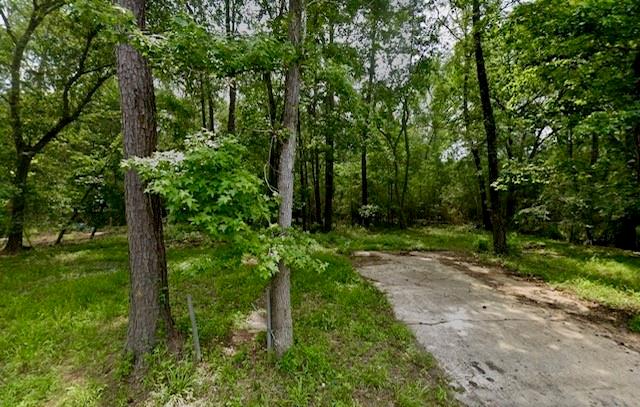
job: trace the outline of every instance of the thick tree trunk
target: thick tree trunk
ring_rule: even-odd
[[[162,225],[160,200],[158,196],[145,193],[145,187],[137,173],[129,169],[125,175],[125,193],[127,228],[129,247],[130,287],[130,305],[126,349],[133,354],[138,367],[143,361],[143,355],[151,350],[157,342],[157,336],[161,329],[172,339],[175,332],[170,310],[165,251]],[[155,149],[157,140],[154,91],[151,71],[144,57],[131,45],[122,44],[117,47],[117,66],[119,81],[124,147],[124,158],[146,157],[152,154]],[[144,29],[145,15],[145,0],[120,0],[120,5],[133,11],[140,27]]]
[[[26,205],[27,183],[28,174],[32,159],[32,155],[25,152],[19,152],[17,158],[17,165],[13,185],[15,192],[12,196],[10,206],[11,206],[10,223],[7,244],[3,250],[8,253],[16,253],[23,250],[24,224]]]
[[[278,189],[281,198],[278,223],[283,230],[290,228],[292,221],[293,195],[293,176],[297,137],[298,112],[300,91],[300,70],[299,61],[293,61],[288,68],[285,83],[285,104],[283,126],[289,133],[282,146],[279,166]],[[272,318],[271,324],[274,348],[277,356],[281,357],[293,344],[293,327],[291,313],[290,288],[290,268],[280,261],[278,273],[273,277],[270,287],[271,312]],[[302,0],[289,0],[289,38],[294,48],[299,49],[302,42]]]
[[[499,191],[492,184],[499,179],[499,167],[497,147],[497,132],[490,94],[490,89],[486,71],[482,46],[482,34],[480,24],[480,0],[473,0],[473,29],[474,49],[478,81],[487,142],[489,177],[489,193],[491,205],[493,240],[494,252],[497,254],[503,254],[507,252],[506,228]]]

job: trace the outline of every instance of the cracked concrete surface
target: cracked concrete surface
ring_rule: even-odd
[[[593,305],[577,300],[544,285],[507,275],[498,270],[476,266],[444,253],[413,253],[407,255],[362,252],[356,253],[359,272],[387,294],[397,317],[412,329],[420,343],[436,357],[459,391],[457,395],[462,403],[472,406],[640,406],[640,341],[637,335],[626,333],[606,322],[592,323],[587,317]]]

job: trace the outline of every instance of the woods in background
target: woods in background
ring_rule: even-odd
[[[124,224],[122,155],[114,52],[116,44],[128,37],[149,60],[155,75],[158,149],[183,149],[186,136],[205,127],[213,138],[232,133],[247,150],[243,162],[265,182],[264,191],[279,189],[283,157],[294,133],[292,224],[304,229],[329,231],[338,224],[405,227],[428,223],[471,223],[494,231],[497,252],[507,250],[506,231],[533,233],[575,242],[637,248],[640,219],[640,65],[639,30],[640,5],[635,1],[582,1],[539,0],[521,4],[498,1],[318,1],[304,5],[304,36],[298,49],[289,42],[290,4],[244,0],[155,2],[149,5],[147,29],[134,35],[126,16],[106,1],[9,1],[2,4],[0,111],[0,141],[0,220],[9,252],[21,251],[25,232]],[[294,112],[287,113],[286,73],[293,62],[300,65],[300,101]]]

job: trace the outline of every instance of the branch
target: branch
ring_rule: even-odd
[[[88,57],[91,47],[93,40],[96,36],[98,31],[94,29],[88,33],[84,49],[82,51],[76,72],[72,75],[66,83],[64,87],[62,96],[63,110],[63,117],[68,116],[69,112],[69,103],[68,96],[69,92],[74,84],[86,73],[84,69],[86,61]]]
[[[0,16],[5,26],[5,29],[7,33],[12,40],[15,45],[17,43],[17,39],[11,28],[11,27],[10,23],[8,19],[8,15],[5,14],[3,9],[1,7],[0,10]]]
[[[80,115],[89,103],[95,94],[106,81],[113,76],[114,72],[110,69],[94,83],[84,96],[72,113],[64,115],[57,122],[30,150],[35,153],[39,152],[63,130],[70,124],[77,120]]]

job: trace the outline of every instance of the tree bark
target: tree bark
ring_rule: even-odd
[[[207,127],[206,112],[206,107],[205,88],[203,76],[201,74],[200,81],[200,95],[199,93],[200,101],[201,113],[202,129],[206,129]]]
[[[214,115],[213,98],[210,83],[208,87],[207,85],[207,101],[208,107],[209,125],[208,130],[213,133],[215,132],[215,119]]]
[[[268,114],[271,128],[270,133],[271,138],[269,156],[269,183],[272,187],[277,188],[278,178],[278,172],[280,149],[280,142],[277,136],[277,107],[272,83],[271,72],[265,72],[263,75],[263,79],[265,83],[267,95],[267,102]]]
[[[11,209],[10,224],[7,243],[4,249],[7,253],[15,253],[23,250],[24,224],[26,205],[27,183],[28,173],[32,159],[32,155],[28,153],[20,151],[18,152],[16,172],[13,185],[17,189],[11,200]]]
[[[407,227],[407,217],[405,211],[405,201],[408,188],[409,177],[410,157],[410,147],[408,135],[408,129],[407,129],[409,117],[409,106],[406,97],[403,100],[403,109],[401,125],[401,130],[403,134],[405,153],[405,163],[402,192],[400,199],[400,225],[403,229]]]
[[[236,99],[237,95],[236,82],[235,76],[230,79],[229,92],[229,106],[228,113],[227,132],[230,134],[235,134],[236,130]]]
[[[145,193],[145,186],[135,171],[130,170],[125,173],[125,192],[127,231],[129,246],[130,288],[130,304],[126,348],[134,357],[137,368],[142,365],[144,355],[156,345],[159,331],[163,328],[169,339],[175,338],[175,331],[170,309],[166,260],[161,214],[161,204],[158,196]],[[125,159],[150,156],[155,149],[157,140],[155,100],[152,75],[148,63],[136,49],[128,44],[120,44],[117,48],[117,66],[119,81]],[[120,6],[132,10],[140,28],[144,30],[145,20],[145,0],[120,0]]]
[[[476,176],[479,189],[482,221],[484,229],[488,231],[492,229],[491,224],[491,219],[490,212],[488,206],[487,199],[486,186],[482,166],[480,153],[478,148],[474,146],[471,150],[472,152],[475,167],[476,171]]]
[[[39,153],[69,125],[78,118],[95,94],[112,74],[108,70],[94,82],[82,96],[75,107],[70,106],[69,96],[74,86],[87,71],[85,66],[98,30],[93,28],[87,35],[86,41],[79,58],[77,69],[67,80],[64,85],[61,102],[62,113],[54,125],[45,132],[43,136],[34,143],[24,139],[23,134],[22,109],[22,67],[28,45],[36,31],[46,17],[63,6],[64,2],[48,3],[40,3],[34,2],[33,7],[26,26],[22,34],[18,36],[9,26],[5,27],[14,43],[9,70],[9,87],[6,99],[9,106],[9,123],[16,151],[16,170],[13,185],[15,190],[10,203],[11,210],[7,244],[3,250],[8,253],[15,253],[23,249],[24,223],[26,206],[27,186],[29,169],[34,156]]]
[[[236,130],[236,98],[237,94],[236,83],[236,79],[233,75],[230,79],[229,88],[229,102],[228,111],[227,132],[230,134],[235,134]],[[233,35],[235,23],[235,4],[231,6],[231,0],[225,0],[225,27],[226,35],[229,39]]]
[[[315,220],[320,226],[322,223],[322,208],[321,199],[320,176],[320,165],[319,154],[317,146],[315,148],[314,146],[313,167],[314,196],[314,204],[315,202],[314,210]]]
[[[300,92],[300,63],[297,59],[291,62],[286,74],[285,87],[284,127],[289,133],[282,146],[279,166],[278,189],[281,198],[278,223],[284,232],[291,227],[293,202],[293,176],[297,137],[298,112]],[[274,349],[277,356],[281,357],[293,344],[293,327],[291,313],[290,288],[290,268],[280,261],[278,273],[273,277],[270,285],[271,299],[272,330]],[[290,16],[288,33],[289,39],[295,49],[299,52],[302,41],[302,0],[289,0],[289,12]]]
[[[465,62],[463,82],[463,118],[467,139],[471,146],[470,150],[471,150],[476,171],[476,175],[479,191],[481,210],[482,222],[484,229],[488,231],[491,230],[491,220],[487,200],[487,196],[485,180],[484,178],[480,153],[478,146],[471,140],[470,132],[471,130],[471,120],[468,103],[469,101],[469,85],[470,63],[471,53],[465,52]]]
[[[332,228],[333,220],[334,177],[334,128],[332,119],[334,107],[334,95],[332,91],[328,89],[326,104],[328,121],[329,125],[325,134],[325,194],[324,215],[323,232],[330,232]]]
[[[485,66],[482,44],[482,33],[480,25],[480,0],[473,0],[473,11],[472,15],[473,29],[474,49],[478,81],[487,142],[489,177],[489,193],[491,205],[491,212],[494,252],[497,254],[503,254],[507,252],[506,228],[499,191],[492,185],[498,180],[499,174],[499,166],[497,150],[497,132],[490,94],[490,89]]]
[[[298,124],[299,146],[298,150],[299,158],[298,163],[300,176],[301,196],[302,205],[301,210],[302,224],[303,230],[308,231],[309,227],[308,199],[309,191],[308,185],[307,166],[306,151],[304,138],[301,131],[300,124],[300,120],[298,120]],[[299,117],[300,113],[298,113]]]
[[[376,48],[377,26],[377,21],[374,16],[371,17],[375,19],[371,22],[370,35],[370,43],[369,58],[368,75],[367,92],[365,100],[368,110],[362,136],[361,165],[361,200],[362,206],[368,205],[369,200],[367,168],[367,144],[370,121],[370,116],[372,112],[373,102],[373,83],[375,78],[376,60]],[[365,218],[363,221],[363,226],[368,226],[369,219]]]

